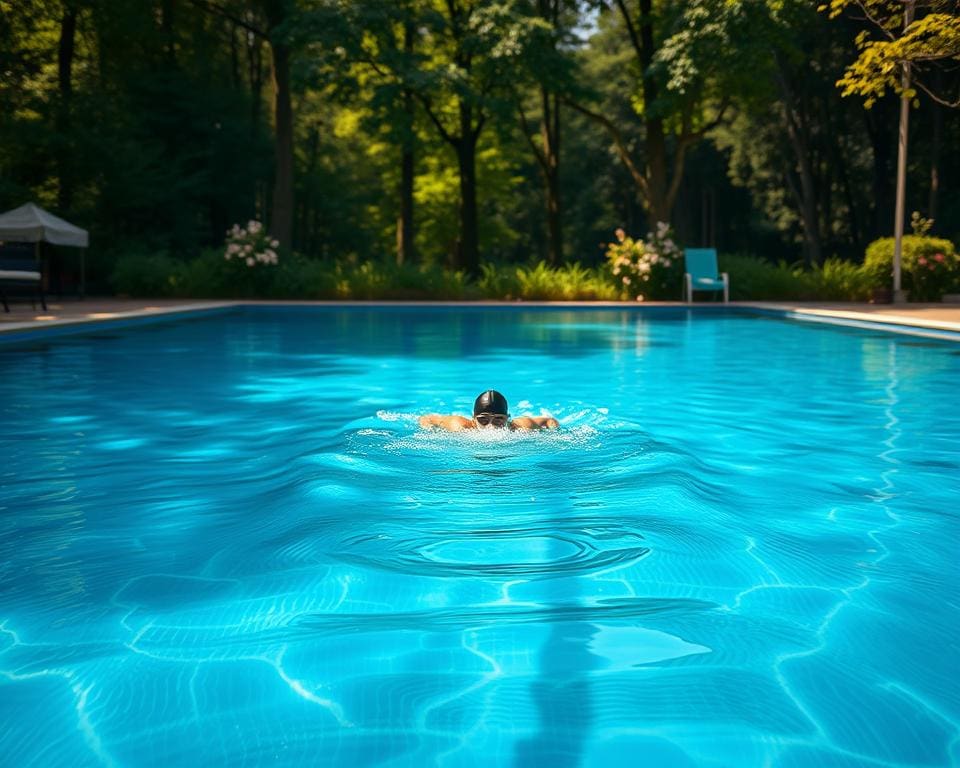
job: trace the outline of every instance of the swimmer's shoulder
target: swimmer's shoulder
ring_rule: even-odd
[[[552,417],[518,417],[510,421],[510,427],[514,430],[528,430],[555,429],[559,427],[558,421]]]
[[[448,431],[459,431],[476,428],[474,422],[470,419],[457,415],[427,414],[419,418],[419,423],[422,428],[433,428],[444,429]]]

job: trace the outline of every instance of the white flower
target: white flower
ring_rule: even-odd
[[[664,258],[663,261],[664,266],[668,268],[672,266],[672,262],[670,259]]]
[[[279,241],[275,239],[274,239],[270,241],[270,246],[275,249],[279,247]]]
[[[622,281],[623,285],[628,286],[630,285],[631,281],[630,277],[626,276],[625,275],[622,279]]]
[[[657,225],[657,232],[660,237],[662,237],[669,231],[670,227],[669,223],[660,221]]]
[[[246,263],[248,267],[252,267],[256,264],[254,258],[248,256],[246,259]]]
[[[262,225],[259,221],[251,220],[248,224],[248,229],[251,234],[255,234],[259,233],[262,229]]]

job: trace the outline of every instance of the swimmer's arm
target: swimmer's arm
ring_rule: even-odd
[[[427,414],[419,418],[419,423],[422,428],[438,428],[450,431],[459,431],[474,428],[473,421],[464,417],[455,415]]]
[[[554,429],[559,427],[558,421],[552,417],[519,417],[511,420],[511,428],[515,430],[527,430]]]

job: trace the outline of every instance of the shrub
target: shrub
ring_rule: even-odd
[[[495,299],[511,299],[559,301],[617,300],[618,290],[611,285],[608,276],[599,270],[587,268],[576,262],[555,267],[541,261],[532,266],[500,267],[488,264],[481,265],[481,276],[476,285],[483,297]]]
[[[939,301],[943,294],[954,289],[960,278],[960,264],[953,243],[949,240],[919,235],[905,235],[902,239],[902,284],[912,301]],[[889,288],[892,282],[894,238],[882,238],[871,243],[867,248],[863,268],[869,288]]]
[[[813,291],[808,277],[799,266],[792,266],[782,261],[775,264],[750,255],[738,254],[721,254],[718,260],[720,270],[729,273],[731,298],[737,300],[797,300],[811,297]]]
[[[820,266],[816,266],[809,272],[805,273],[804,277],[811,289],[813,296],[818,300],[849,301],[863,301],[869,299],[872,286],[867,273],[862,266],[837,258],[829,258]]]
[[[308,300],[337,298],[337,278],[334,265],[294,253],[287,256],[273,271],[272,279],[264,287],[264,296],[276,299],[299,299]]]
[[[272,280],[274,274],[259,270],[249,269],[245,266],[224,259],[223,252],[217,249],[207,249],[200,256],[185,263],[182,270],[182,280],[178,288],[177,295],[185,297],[222,298],[252,298],[264,295],[267,287],[262,284],[267,280]]]
[[[617,242],[609,244],[606,255],[611,273],[618,284],[624,298],[634,298],[638,301],[649,300],[677,300],[682,292],[682,278],[683,272],[681,251],[674,241],[672,231],[666,222],[658,222],[655,232],[648,233],[646,241],[635,240],[627,236],[623,229],[617,229],[615,233]]]
[[[366,261],[359,264],[344,261],[334,267],[336,297],[343,299],[384,299],[455,300],[463,297],[467,290],[467,279],[464,272],[446,270],[439,266],[427,265],[407,265],[399,266],[391,262],[381,262]]]
[[[270,265],[277,265],[279,257],[276,250],[279,246],[279,242],[269,236],[264,226],[259,221],[250,220],[245,227],[235,224],[226,234],[224,256],[225,260],[244,265],[249,268],[259,268]]]
[[[495,299],[514,299],[519,297],[520,291],[518,275],[516,269],[485,263],[480,265],[481,275],[477,282],[477,287],[480,293],[484,298]]]
[[[116,294],[136,297],[168,297],[181,295],[179,289],[182,280],[183,264],[164,253],[154,254],[130,254],[119,258],[114,267],[110,277],[110,283]]]

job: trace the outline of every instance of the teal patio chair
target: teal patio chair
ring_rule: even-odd
[[[694,291],[723,291],[723,299],[725,303],[729,301],[729,278],[726,272],[718,274],[717,254],[715,248],[698,248],[694,249],[685,249],[684,301],[692,304]]]

